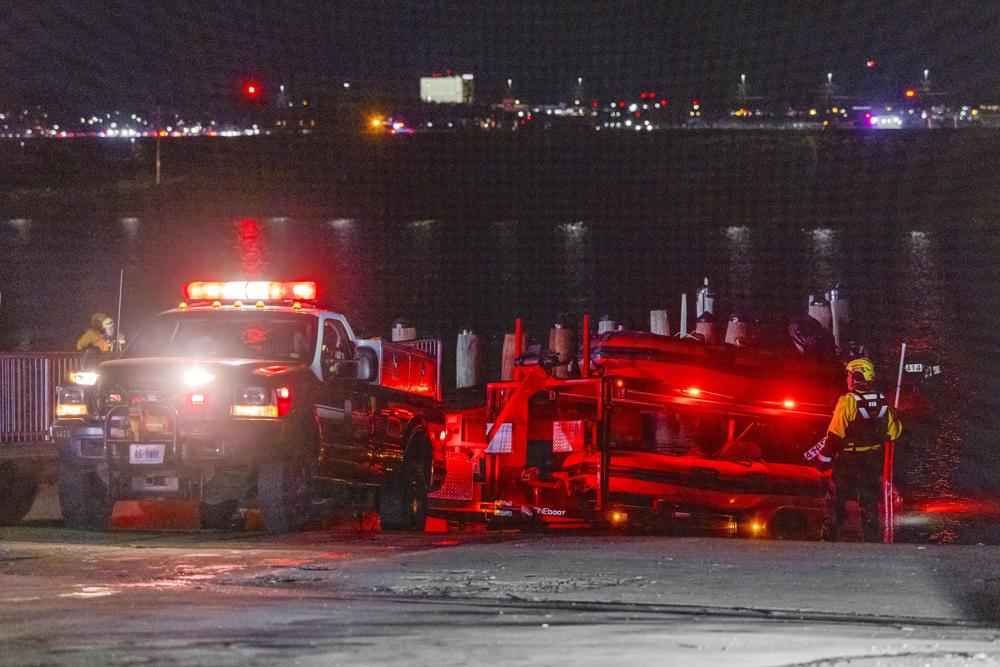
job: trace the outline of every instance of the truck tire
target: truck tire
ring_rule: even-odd
[[[15,461],[0,462],[0,525],[4,526],[16,524],[30,511],[38,491],[39,483],[39,475],[37,471]]]
[[[424,531],[427,509],[427,496],[430,479],[430,445],[425,436],[420,436],[417,440],[413,441],[408,448],[414,454],[406,458],[399,470],[385,479],[380,491],[379,503],[382,530],[401,531]]]
[[[199,504],[200,521],[202,529],[219,530],[224,530],[230,528],[232,524],[233,515],[239,504],[237,500],[224,500],[216,503],[207,503],[203,502]]]
[[[258,469],[257,488],[257,499],[264,527],[269,533],[289,533],[301,530],[308,519],[313,499],[312,494],[313,478],[312,467],[303,460],[293,460],[262,463]]]
[[[63,519],[67,526],[73,529],[91,531],[102,531],[106,530],[113,503],[110,499],[107,486],[93,469],[82,468],[73,461],[62,459],[59,465],[58,492],[60,506]]]

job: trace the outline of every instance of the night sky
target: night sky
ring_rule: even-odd
[[[576,2],[447,1],[318,3],[281,0],[266,3],[215,1],[0,0],[0,107],[31,103],[69,111],[158,104],[180,109],[207,109],[227,103],[247,76],[263,82],[272,92],[282,82],[294,96],[305,96],[352,81],[356,89],[416,98],[418,77],[445,68],[475,73],[480,99],[500,97],[510,76],[517,96],[540,101],[572,99],[577,76],[584,76],[587,99],[624,95],[652,88],[669,97],[733,95],[740,72],[747,72],[752,94],[793,100],[816,91],[831,70],[842,93],[890,95],[919,79],[926,66],[936,88],[981,101],[1000,97],[1000,2],[981,0],[937,2],[715,2],[709,1],[584,3]],[[874,70],[864,66],[869,57],[877,60]]]

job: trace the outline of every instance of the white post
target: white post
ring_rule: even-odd
[[[668,311],[664,310],[652,310],[650,313],[650,329],[651,333],[661,335],[670,335]]]
[[[688,333],[687,326],[687,296],[685,292],[681,296],[681,303],[680,322],[679,337],[682,338],[686,337]]]
[[[894,409],[898,409],[901,391],[901,385],[904,368],[906,350],[907,346],[906,342],[903,342],[901,346],[900,359],[894,404]]]
[[[838,351],[841,349],[840,324],[839,319],[839,306],[837,296],[837,290],[835,289],[830,292],[830,310],[832,330],[832,334],[834,339],[835,347]]]

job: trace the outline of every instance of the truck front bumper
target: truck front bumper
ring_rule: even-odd
[[[55,422],[52,430],[63,464],[96,471],[108,486],[115,499],[171,497],[202,499],[216,495],[219,485],[233,488],[252,482],[250,475],[260,461],[274,458],[281,441],[282,425],[278,420],[251,420],[223,419],[195,422],[178,419],[170,434],[143,434],[137,439],[113,438],[114,430],[110,425],[95,421]],[[136,456],[141,452],[154,452],[157,456]]]

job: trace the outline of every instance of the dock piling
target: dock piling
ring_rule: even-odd
[[[749,340],[749,327],[745,318],[740,313],[733,313],[728,320],[725,338],[725,343],[738,346],[745,346]]]
[[[650,310],[650,330],[653,334],[669,336],[670,332],[668,311],[664,310]]]
[[[456,388],[472,387],[478,385],[482,359],[481,348],[481,338],[471,329],[465,328],[457,335],[456,356]]]
[[[417,339],[417,334],[416,329],[408,324],[404,319],[400,318],[395,321],[391,333],[391,338],[392,342],[401,342],[413,340]]]
[[[573,358],[575,353],[575,349],[573,331],[565,327],[561,322],[557,322],[550,331],[548,348],[550,352],[556,353],[559,357],[560,363],[553,369],[553,376],[564,379],[569,377]]]
[[[808,314],[815,319],[829,332],[832,328],[832,320],[830,306],[830,302],[821,296],[813,297],[811,294],[808,310]]]
[[[716,344],[716,325],[715,317],[711,311],[706,310],[696,319],[696,333],[702,337],[707,344]]]

